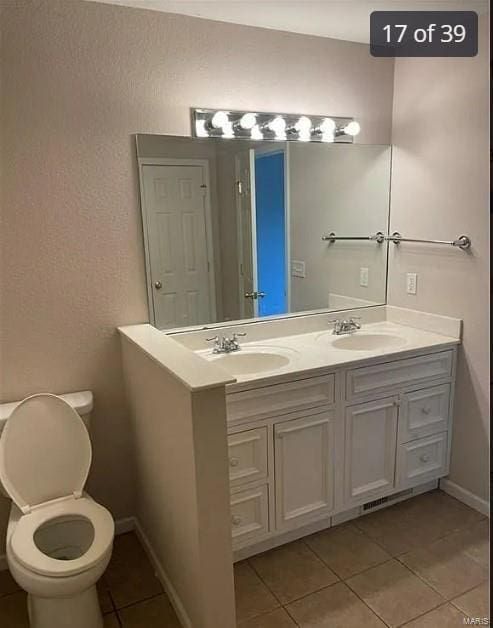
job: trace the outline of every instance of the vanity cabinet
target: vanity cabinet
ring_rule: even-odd
[[[257,387],[233,385],[227,395],[229,466],[231,493],[231,526],[234,551],[245,556],[330,526],[332,517],[350,513],[349,518],[363,514],[369,504],[438,479],[448,474],[456,348],[432,351],[406,358],[369,359],[357,367],[340,367],[331,372],[279,381]]]
[[[319,414],[310,415],[299,419],[274,424],[275,493],[276,530],[291,529],[331,511],[333,507],[334,491],[334,410],[329,410]]]

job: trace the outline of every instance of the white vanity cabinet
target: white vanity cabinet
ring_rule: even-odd
[[[442,350],[436,349],[406,358],[370,358],[355,365],[337,368],[330,372],[305,376],[267,380],[257,387],[233,385],[227,393],[229,464],[231,495],[231,526],[234,551],[243,557],[331,525],[331,517],[352,513],[351,517],[362,515],[371,503],[440,478],[448,473],[456,351],[455,347]]]
[[[276,531],[288,530],[308,522],[315,517],[326,515],[334,508],[334,410],[327,410],[319,414],[314,414],[274,424],[275,494],[275,515]]]

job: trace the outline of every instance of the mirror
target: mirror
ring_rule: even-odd
[[[377,232],[388,233],[391,155],[390,145],[376,145],[207,139],[152,135],[137,135],[137,150],[151,323],[160,329],[180,328],[262,317],[276,317],[311,311],[329,311],[385,304],[386,296],[387,255],[388,243],[375,239]],[[321,239],[332,233],[344,239]]]

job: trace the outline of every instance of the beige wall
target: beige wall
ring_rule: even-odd
[[[80,1],[47,0],[33,4],[25,1],[0,3],[2,92],[0,97],[2,241],[1,310],[1,400],[14,400],[36,391],[66,392],[88,388],[95,390],[94,459],[90,491],[118,517],[133,513],[134,491],[131,440],[121,372],[121,359],[115,326],[148,320],[133,133],[190,134],[189,107],[196,106],[353,115],[362,122],[362,143],[386,143],[390,141],[393,76],[393,61],[372,59],[365,45],[285,33]],[[6,519],[7,501],[1,500],[0,519]]]
[[[489,286],[489,149],[488,122],[489,100],[489,49],[487,37],[487,15],[481,18],[481,37],[478,57],[470,59],[397,59],[395,69],[391,228],[409,237],[451,239],[467,233],[472,239],[473,247],[470,253],[428,245],[390,245],[389,304],[463,318],[463,345],[459,354],[455,409],[455,420],[450,479],[475,495],[487,500],[489,492],[489,331],[487,309]],[[406,272],[417,272],[417,296],[407,295],[405,288]]]

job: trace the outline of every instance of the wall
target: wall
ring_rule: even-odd
[[[455,421],[450,480],[482,499],[489,499],[489,335],[487,296],[489,289],[489,139],[488,135],[489,73],[488,15],[480,19],[480,39],[479,56],[469,59],[397,59],[395,67],[391,231],[396,230],[409,237],[451,239],[467,233],[472,239],[473,249],[469,252],[428,245],[390,245],[389,304],[463,318],[463,343],[459,356],[455,408]],[[405,275],[409,271],[418,275],[416,296],[406,295]]]
[[[47,0],[23,1],[0,3],[2,92],[0,97],[2,242],[1,309],[1,400],[14,400],[36,391],[65,392],[89,388],[95,390],[94,459],[89,490],[118,517],[133,513],[134,485],[128,415],[122,381],[120,352],[115,326],[147,320],[144,262],[133,133],[184,134],[190,134],[190,106],[354,115],[362,123],[361,143],[388,143],[390,139],[393,80],[393,60],[371,58],[366,45],[253,28],[82,1]],[[5,528],[7,501],[0,504],[0,534]]]
[[[151,357],[137,342],[122,335],[123,364],[131,414],[132,433],[136,459],[137,495],[135,512],[141,533],[156,563],[158,574],[164,582],[184,627],[211,628],[235,625],[235,614],[232,546],[224,541],[230,534],[229,481],[227,450],[226,434],[226,411],[224,385],[193,392],[156,358],[157,351],[169,355],[186,351],[181,347],[169,347],[173,340],[151,328],[149,332],[155,352]]]
[[[374,234],[379,231],[386,232],[388,222],[390,183],[390,150],[388,146],[363,146],[290,143],[288,147],[291,245],[291,259],[306,262],[306,278],[291,277],[291,312],[326,308],[333,305],[333,294],[363,300],[360,305],[385,304],[387,247],[373,242],[321,242],[321,235],[333,232],[342,236]],[[360,267],[368,268],[368,287],[360,287]]]

